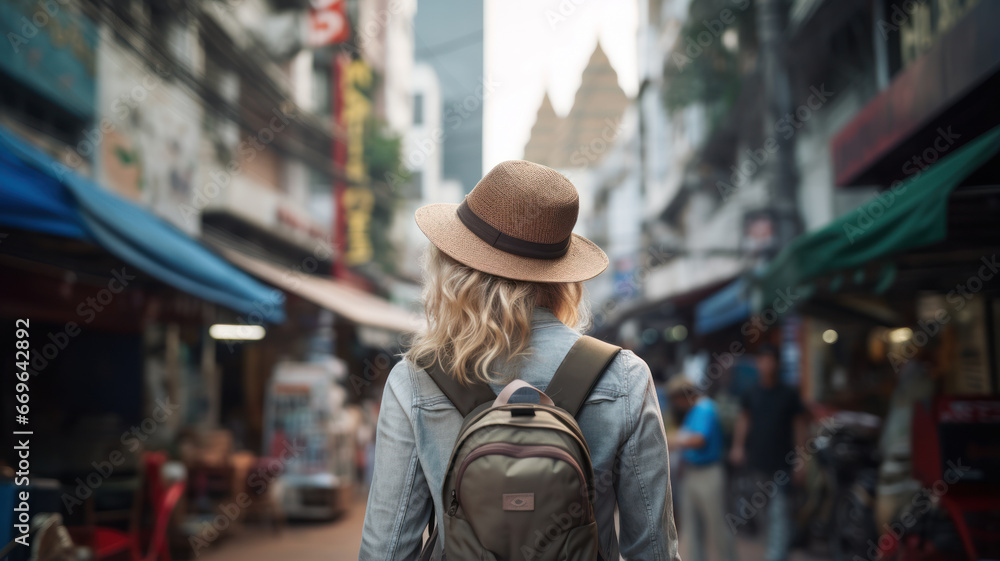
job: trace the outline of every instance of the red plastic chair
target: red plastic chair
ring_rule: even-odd
[[[168,460],[167,455],[163,452],[146,452],[143,456],[144,472],[144,476],[146,488],[146,499],[153,505],[159,504],[162,501],[164,492],[164,482],[161,474],[164,465]]]
[[[141,533],[137,526],[126,532],[118,529],[98,526],[93,528],[87,540],[94,553],[94,559],[99,561],[128,551],[130,561],[170,561],[169,546],[167,539],[167,532],[172,513],[183,494],[186,486],[184,481],[175,482],[165,489],[159,472],[166,460],[166,456],[159,452],[144,454],[145,482],[148,493],[148,500],[154,515],[153,528],[149,538],[147,553],[144,557],[141,552]]]
[[[169,546],[166,537],[171,515],[185,488],[185,482],[178,482],[171,485],[164,494],[161,503],[154,506],[155,514],[155,521],[146,556],[141,556],[139,540],[136,535],[111,528],[98,527],[94,530],[92,541],[95,559],[104,559],[129,549],[131,561],[170,561]]]
[[[153,533],[151,537],[147,556],[141,561],[155,561],[159,558],[164,561],[170,561],[169,544],[167,540],[167,531],[172,513],[177,503],[185,491],[185,483],[183,481],[174,483],[168,487],[162,498],[162,502],[158,505]]]

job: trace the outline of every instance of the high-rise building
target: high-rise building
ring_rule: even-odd
[[[458,0],[419,2],[415,19],[416,62],[430,64],[439,79],[443,106],[442,116],[443,154],[442,177],[446,180],[458,180],[464,193],[471,191],[482,175],[483,127],[483,103],[488,88],[484,87],[484,47],[483,43],[484,23],[483,3]]]

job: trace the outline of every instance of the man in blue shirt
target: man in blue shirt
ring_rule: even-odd
[[[667,440],[670,450],[680,450],[683,459],[680,490],[681,511],[679,520],[680,530],[679,545],[684,561],[705,561],[709,547],[716,549],[715,558],[724,561],[736,561],[735,536],[729,531],[725,521],[726,476],[723,461],[723,434],[715,403],[682,375],[678,373],[667,383],[667,392],[672,408],[684,420],[677,434]],[[705,543],[699,543],[699,538],[703,538]]]

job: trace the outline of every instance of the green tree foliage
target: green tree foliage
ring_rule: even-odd
[[[711,109],[713,114],[726,113],[722,109],[731,107],[739,93],[742,82],[741,51],[746,51],[749,41],[753,39],[753,4],[748,0],[693,0],[689,16],[681,30],[673,50],[668,54],[664,68],[665,87],[664,92],[664,103],[668,110],[673,112],[697,103],[703,104]]]
[[[371,217],[371,240],[375,261],[386,273],[395,272],[397,253],[389,238],[389,233],[397,204],[401,197],[397,187],[408,180],[409,174],[403,165],[402,152],[402,137],[390,131],[384,122],[371,118],[366,125],[364,154],[375,202]]]

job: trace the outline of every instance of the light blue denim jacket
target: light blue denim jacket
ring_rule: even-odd
[[[591,450],[597,490],[596,515],[600,536],[600,548],[603,559],[679,561],[672,505],[666,441],[657,398],[648,366],[630,351],[622,351],[612,363],[579,412],[578,421]],[[374,475],[367,505],[360,555],[360,561],[416,559],[421,547],[422,536],[433,507],[437,521],[443,520],[442,488],[449,457],[463,419],[427,374],[403,360],[393,368],[386,382],[378,423]],[[560,322],[547,308],[536,308],[533,320],[530,356],[522,363],[518,377],[544,391],[560,362],[580,335]],[[615,531],[614,510],[619,508],[620,540]],[[442,535],[437,550],[444,544]]]

